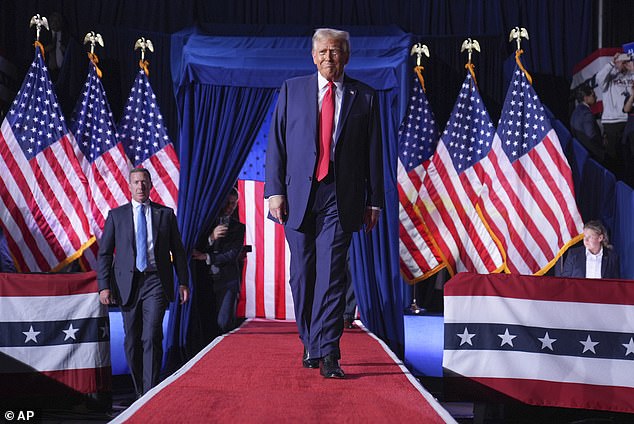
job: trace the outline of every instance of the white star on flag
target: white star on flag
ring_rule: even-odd
[[[629,343],[626,344],[622,344],[626,349],[625,357],[626,356],[630,354],[634,354],[634,340],[631,336]]]
[[[596,342],[593,342],[591,339],[590,335],[588,335],[586,340],[584,341],[579,341],[584,347],[582,354],[589,350],[589,351],[596,354],[594,347],[600,343]]]
[[[552,344],[558,339],[551,339],[548,333],[549,332],[546,332],[543,338],[538,338],[542,343],[542,349],[549,348],[552,352],[553,350]]]
[[[74,329],[72,323],[68,326],[70,327],[66,330],[62,330],[66,335],[64,339],[64,341],[65,341],[70,338],[71,338],[74,340],[76,340],[76,335],[75,337],[76,332],[80,329]]]
[[[504,346],[506,344],[511,345],[509,346],[513,347],[513,339],[518,336],[514,335],[510,335],[508,329],[509,328],[506,328],[504,334],[498,334],[498,338],[499,336],[502,340],[500,346]]]
[[[28,332],[23,332],[24,335],[25,333],[26,338],[24,343],[26,343],[30,340],[35,341],[33,342],[37,343],[37,339],[35,338],[41,333],[38,331],[34,331],[32,324]]]
[[[475,335],[476,334],[471,334],[469,333],[467,328],[465,326],[464,332],[461,334],[457,334],[457,335],[461,340],[460,344],[461,346],[465,343],[469,344],[469,345],[473,346],[471,340]]]

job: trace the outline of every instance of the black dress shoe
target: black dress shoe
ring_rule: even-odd
[[[314,369],[319,368],[319,359],[309,358],[309,354],[306,348],[304,348],[304,351],[302,360],[302,364],[304,368],[309,368]]]
[[[320,361],[320,374],[326,378],[342,379],[346,377],[343,371],[340,367],[338,358],[333,354],[329,354]]]

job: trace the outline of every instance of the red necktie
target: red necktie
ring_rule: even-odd
[[[322,102],[322,106],[320,116],[320,146],[316,177],[317,181],[321,181],[327,176],[329,167],[332,135],[334,123],[334,89],[335,85],[332,81],[328,81],[328,88]]]

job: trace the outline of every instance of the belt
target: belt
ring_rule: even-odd
[[[148,276],[156,274],[159,271],[155,270],[150,270],[140,271],[136,270],[133,272],[137,275],[144,276]]]

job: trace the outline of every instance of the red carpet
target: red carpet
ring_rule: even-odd
[[[433,423],[454,422],[448,413],[406,371],[399,361],[384,349],[382,343],[361,329],[346,330],[341,340],[342,356],[341,364],[348,378],[342,380],[328,380],[321,377],[318,370],[301,368],[302,346],[298,338],[294,322],[256,320],[248,322],[231,334],[216,340],[175,374],[135,403],[112,422],[135,423],[278,423],[282,422],[303,423],[373,423],[402,422]]]

